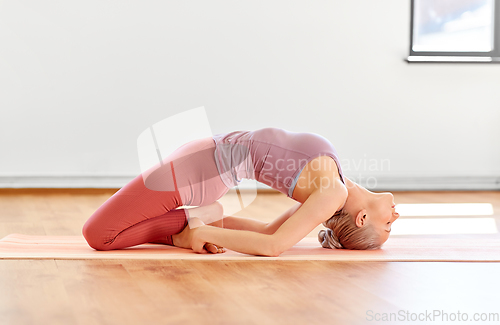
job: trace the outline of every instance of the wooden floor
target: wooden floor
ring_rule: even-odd
[[[357,262],[301,261],[220,261],[45,260],[0,260],[0,324],[254,324],[424,324],[426,320],[434,325],[461,316],[461,324],[495,322],[474,322],[472,317],[487,317],[499,324],[500,304],[500,263]],[[1,189],[0,194],[0,237],[13,233],[40,235],[79,235],[84,221],[117,190],[87,189],[71,190]],[[500,214],[500,192],[395,192],[395,203],[415,203],[488,202],[493,205],[497,222]],[[259,193],[257,199],[245,210],[237,215],[257,217],[263,220],[270,220],[295,202],[281,194]],[[394,321],[381,321],[385,315]],[[309,235],[316,236],[317,230]],[[465,314],[470,322],[464,321]]]

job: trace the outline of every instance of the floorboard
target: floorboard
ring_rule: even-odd
[[[433,324],[446,320],[439,313],[449,316],[466,313],[470,323],[476,312],[499,321],[500,263],[367,262],[295,261],[229,261],[141,260],[0,260],[0,324],[251,324],[425,324],[425,321],[409,321],[401,317],[421,316],[428,312],[436,314]],[[83,224],[92,212],[114,193],[116,189],[0,189],[0,238],[14,232],[35,235],[79,235]],[[396,192],[396,203],[449,203],[458,202],[491,203],[497,217],[500,210],[500,192]],[[259,193],[256,200],[238,215],[258,217],[266,222],[295,203],[281,194]],[[376,322],[375,318],[391,315],[400,317],[391,322]],[[309,236],[316,236],[316,229]]]

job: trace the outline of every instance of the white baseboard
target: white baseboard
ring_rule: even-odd
[[[461,190],[500,190],[500,176],[454,176],[432,177],[394,177],[383,176],[379,177],[370,177],[368,182],[359,182],[369,189],[377,191],[416,191]],[[129,176],[125,175],[30,175],[0,175],[0,188],[120,188],[133,179],[136,175]],[[253,187],[252,182],[247,182],[243,181],[240,185],[240,189],[249,189]],[[261,183],[257,183],[257,189],[270,189],[270,187]]]
[[[132,180],[136,176],[123,176],[81,175],[41,175],[19,176],[4,176],[0,175],[0,188],[120,188]]]
[[[432,177],[428,176],[410,177],[389,177],[385,176],[376,178],[376,186],[372,186],[368,183],[362,184],[368,188],[379,191],[434,191],[457,190],[500,190],[500,176],[452,176]]]

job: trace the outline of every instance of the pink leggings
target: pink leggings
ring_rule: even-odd
[[[156,166],[136,177],[113,195],[95,211],[83,227],[83,234],[89,245],[98,250],[108,250],[124,248],[150,242],[161,243],[172,245],[172,235],[181,232],[187,224],[188,209],[175,209],[181,206],[202,206],[211,204],[220,198],[229,190],[222,181],[218,172],[214,157],[215,143],[211,137],[192,141],[180,147],[164,159],[161,166]]]

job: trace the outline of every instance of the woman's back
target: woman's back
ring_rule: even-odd
[[[320,156],[327,156],[332,158],[337,165],[339,174],[343,182],[343,175],[336,150],[326,138],[313,133],[302,133],[292,132],[277,128],[266,128],[253,131],[237,131],[225,134],[218,134],[213,136],[216,144],[215,159],[223,182],[229,187],[235,186],[243,178],[254,179],[267,185],[291,197],[299,175],[303,168],[313,159]]]

